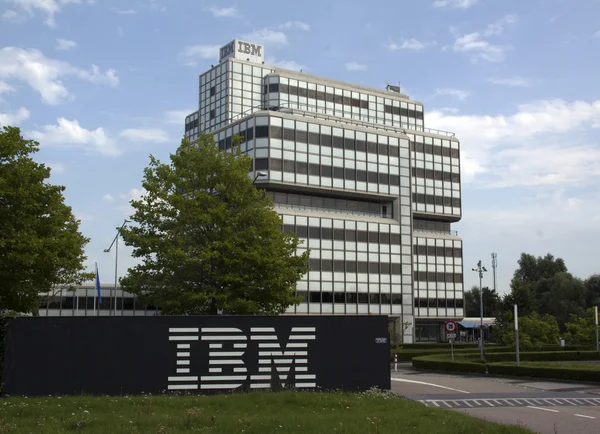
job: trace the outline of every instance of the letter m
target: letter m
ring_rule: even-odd
[[[258,348],[259,354],[258,361],[260,374],[251,376],[254,388],[269,387],[270,373],[274,367],[284,387],[290,372],[294,366],[295,379],[294,386],[298,388],[316,388],[316,375],[308,373],[308,363],[309,359],[308,342],[316,339],[315,327],[293,327],[286,345],[282,348],[273,328],[251,328],[251,340],[258,341]]]

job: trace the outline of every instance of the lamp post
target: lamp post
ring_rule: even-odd
[[[256,173],[256,175],[253,180],[253,183],[255,183],[258,178],[261,177],[266,177],[268,176],[267,173],[259,171],[259,172]]]
[[[125,225],[131,221],[125,219],[122,225],[117,231],[117,233],[111,244],[108,248],[103,251],[107,253],[111,251],[113,245],[115,245],[115,273],[114,294],[114,314],[116,317],[117,303],[117,295],[118,273],[118,239],[121,231],[125,226]],[[111,301],[113,298],[113,290],[111,290]],[[112,310],[109,315],[112,315]]]
[[[482,361],[484,361],[484,348],[483,325],[483,303],[482,286],[483,272],[487,272],[486,268],[482,266],[482,262],[483,261],[479,260],[476,268],[471,269],[479,274],[480,303],[480,338],[481,342],[480,347],[480,356]]]

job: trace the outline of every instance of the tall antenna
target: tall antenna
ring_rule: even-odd
[[[497,253],[492,253],[491,256],[492,260],[493,276],[493,288],[495,292],[497,290],[496,285],[496,278],[497,258]]]

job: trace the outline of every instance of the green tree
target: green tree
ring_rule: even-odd
[[[50,292],[56,285],[72,288],[84,281],[92,278],[93,274],[83,272],[84,247],[90,241],[79,232],[79,222],[73,215],[71,208],[65,204],[63,194],[65,187],[53,185],[45,181],[50,177],[50,169],[43,164],[37,163],[30,156],[39,150],[39,143],[22,137],[19,127],[4,126],[0,132],[0,311],[10,310],[37,315],[40,301],[40,293]]]
[[[600,274],[595,274],[585,279],[584,283],[587,289],[587,307],[600,306]]]
[[[129,269],[128,275],[120,281],[124,289],[141,297],[145,302],[157,306],[163,314],[279,314],[300,301],[295,292],[297,282],[308,270],[309,251],[298,253],[299,239],[295,234],[283,232],[281,218],[274,209],[272,200],[257,188],[248,175],[253,160],[239,150],[240,136],[234,136],[232,152],[221,152],[211,136],[204,134],[195,144],[183,140],[176,153],[170,156],[170,164],[164,164],[151,156],[149,165],[144,172],[143,188],[148,192],[140,199],[131,202],[135,211],[131,220],[137,224],[123,230],[122,234],[126,244],[133,247],[133,256],[142,259],[141,263]]]
[[[541,279],[535,286],[535,291],[538,301],[539,299],[540,312],[547,313],[555,316],[561,329],[572,313],[578,316],[584,315],[587,299],[587,289],[582,280],[577,278],[566,272],[558,272],[553,277]]]
[[[503,300],[503,310],[511,310],[514,304],[518,305],[520,314],[526,315],[533,312],[544,312],[540,305],[539,295],[536,291],[536,284],[543,279],[551,279],[557,273],[568,271],[565,263],[562,258],[555,258],[550,252],[543,257],[536,257],[530,254],[522,253],[518,262],[519,267],[515,271],[510,284],[510,292],[506,294]]]
[[[483,313],[484,317],[497,317],[502,311],[502,302],[500,297],[496,291],[487,287],[483,287]],[[465,292],[464,296],[465,302],[465,317],[480,317],[480,292],[479,287],[474,285],[470,290]]]
[[[585,312],[583,316],[572,314],[570,316],[570,320],[564,324],[566,330],[565,339],[568,344],[573,345],[581,345],[595,348],[596,331],[595,320],[595,312],[593,308],[588,308]]]
[[[535,312],[523,316],[519,315],[519,348],[525,350],[533,350],[540,349],[545,345],[558,345],[559,333],[559,327],[555,318],[551,314],[540,315]],[[501,316],[496,326],[495,335],[497,340],[500,344],[515,347],[514,324],[514,317],[512,311],[506,311]]]

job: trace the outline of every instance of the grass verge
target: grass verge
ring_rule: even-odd
[[[173,433],[195,431],[215,433],[336,433],[377,434],[410,432],[443,434],[470,433],[509,434],[532,433],[525,428],[497,425],[455,412],[429,408],[387,392],[367,392],[359,394],[338,393],[283,392],[279,393],[258,393],[208,396],[83,397],[61,397],[5,398],[0,406],[0,433],[24,433],[35,432],[54,433],[73,432],[96,433]]]

